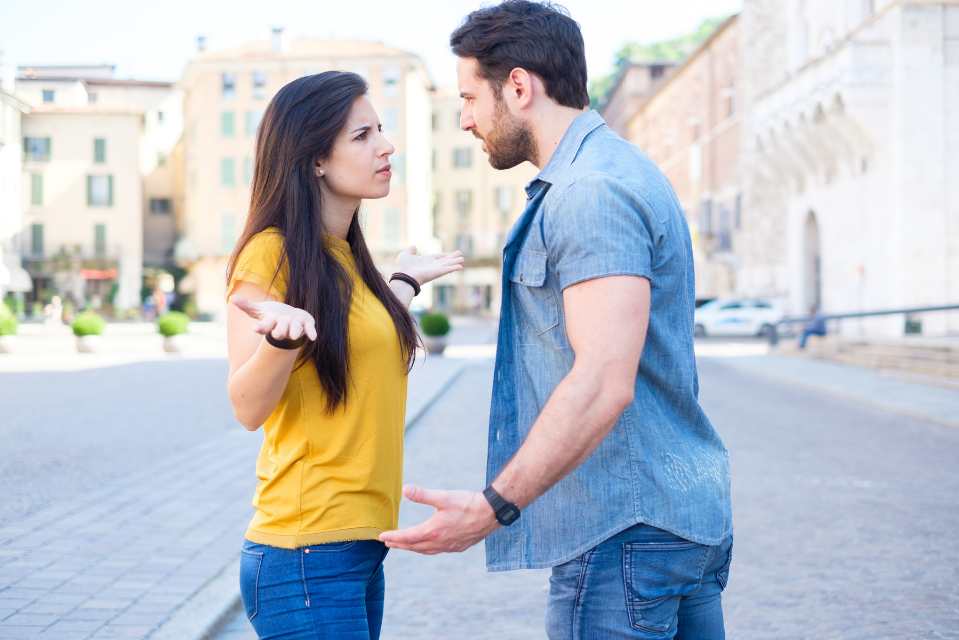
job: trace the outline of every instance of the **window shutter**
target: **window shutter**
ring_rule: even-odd
[[[113,206],[113,175],[108,176],[108,200],[107,202],[108,206]]]

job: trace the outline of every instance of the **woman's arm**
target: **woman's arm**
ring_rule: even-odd
[[[446,274],[463,269],[464,259],[460,251],[440,253],[429,255],[417,255],[417,250],[414,245],[399,254],[397,260],[397,271],[404,273],[414,278],[421,286]],[[414,296],[414,288],[409,284],[398,279],[390,283],[390,287],[394,294],[408,308]]]
[[[230,372],[228,380],[228,393],[236,417],[247,430],[256,431],[276,407],[285,389],[300,349],[282,349],[271,345],[263,338],[268,331],[277,339],[297,339],[305,334],[308,339],[316,340],[314,320],[308,313],[281,303],[252,283],[240,281],[233,289],[227,314],[227,331]],[[257,303],[249,300],[264,300]],[[251,319],[256,321],[251,328]]]

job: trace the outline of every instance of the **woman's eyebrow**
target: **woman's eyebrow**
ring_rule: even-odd
[[[360,127],[350,132],[351,134],[354,133],[362,131],[366,131],[372,129],[372,125],[367,124]]]

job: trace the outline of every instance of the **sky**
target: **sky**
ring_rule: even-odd
[[[437,86],[455,83],[455,61],[448,47],[449,34],[469,12],[483,4],[477,0],[405,0],[400,2],[381,0],[160,0],[46,0],[39,11],[36,2],[6,2],[0,24],[0,60],[6,65],[83,64],[116,64],[116,77],[149,80],[177,80],[196,49],[196,36],[205,34],[209,51],[269,38],[271,27],[285,27],[292,37],[357,38],[376,41],[421,55]],[[588,70],[591,78],[610,73],[616,51],[627,41],[652,42],[667,39],[694,30],[704,18],[739,12],[743,0],[563,0],[562,4],[582,26],[586,46]]]

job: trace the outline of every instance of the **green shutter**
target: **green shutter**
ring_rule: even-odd
[[[42,174],[31,174],[31,205],[43,205],[43,178]]]
[[[44,243],[43,224],[33,224],[31,227],[31,253],[36,256],[43,255]]]
[[[233,158],[222,158],[221,163],[221,186],[235,186],[235,164]]]
[[[107,206],[113,206],[113,175],[108,176],[108,197]]]
[[[105,163],[105,139],[94,139],[94,163]]]
[[[101,256],[106,254],[106,224],[96,224],[95,229],[94,248],[95,254]]]
[[[221,133],[223,137],[233,137],[235,132],[234,112],[230,111],[225,111],[221,113]]]
[[[87,176],[87,205],[91,207],[93,203],[92,198],[92,192],[93,176]]]

